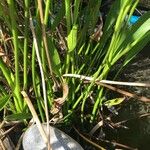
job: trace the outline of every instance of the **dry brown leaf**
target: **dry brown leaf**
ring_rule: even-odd
[[[53,115],[58,113],[61,109],[61,108],[65,101],[68,95],[69,91],[68,85],[66,83],[62,83],[63,96],[56,99],[54,99],[54,103],[52,107],[50,112],[53,114]]]

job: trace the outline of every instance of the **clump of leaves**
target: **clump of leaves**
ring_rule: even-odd
[[[35,107],[40,115],[42,121],[45,121],[45,107],[43,99],[44,94],[41,91],[43,90],[42,83],[43,81],[39,73],[39,65],[37,65],[38,60],[35,51],[35,47],[34,40],[36,39],[37,46],[39,50],[39,56],[41,60],[42,67],[44,74],[44,79],[46,90],[46,98],[49,100],[47,104],[49,109],[53,108],[57,109],[56,113],[60,112],[61,108],[66,120],[71,116],[76,109],[80,110],[81,115],[83,119],[87,112],[85,114],[85,107],[89,106],[90,120],[93,120],[98,114],[98,110],[103,105],[107,89],[99,85],[95,86],[96,80],[102,80],[106,79],[114,65],[121,59],[123,60],[122,66],[118,69],[119,71],[131,61],[142,49],[148,42],[150,38],[150,13],[148,12],[141,16],[138,22],[131,26],[128,23],[139,1],[140,0],[116,0],[112,6],[104,21],[101,11],[101,0],[89,0],[86,4],[82,1],[78,0],[73,1],[67,0],[61,2],[48,0],[43,2],[43,6],[40,7],[39,1],[35,2],[28,0],[14,2],[13,0],[2,0],[0,7],[0,20],[3,21],[1,28],[1,52],[5,56],[0,57],[0,75],[3,76],[0,80],[3,84],[0,88],[1,94],[1,98],[3,102],[0,109],[4,108],[13,113],[21,113],[24,120],[23,114],[28,113],[28,108],[21,95],[21,91],[24,90],[32,99]],[[83,75],[93,77],[92,81],[85,83],[84,81],[73,78],[66,78],[67,74],[78,75]],[[34,25],[35,38],[33,40],[33,33],[30,28],[29,21],[31,18]],[[4,59],[5,57],[12,62],[8,65]],[[69,91],[64,87],[69,88]],[[5,37],[9,37],[9,40]],[[11,94],[11,97],[7,96]]]

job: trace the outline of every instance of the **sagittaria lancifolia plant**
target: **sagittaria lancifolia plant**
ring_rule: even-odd
[[[91,0],[87,1],[77,0],[73,1],[69,0],[60,1],[52,0],[38,1],[26,0],[22,1],[2,0],[0,4],[0,40],[1,44],[0,55],[0,108],[1,110],[5,109],[6,115],[10,114],[6,119],[25,119],[30,117],[28,108],[21,95],[21,91],[25,91],[32,100],[36,110],[40,115],[42,121],[45,121],[45,105],[56,115],[61,110],[65,120],[68,120],[77,109],[83,118],[86,115],[85,110],[85,106],[89,106],[88,112],[90,115],[92,121],[97,115],[98,109],[102,107],[105,95],[107,89],[99,85],[95,86],[95,80],[106,80],[113,66],[122,58],[123,62],[120,68],[118,68],[119,71],[131,61],[142,49],[148,42],[150,38],[150,11],[141,16],[139,20],[132,26],[128,23],[138,4],[139,0],[115,0],[108,13],[106,16],[102,16],[101,8],[102,0]],[[92,77],[92,81],[86,83],[79,79],[73,78],[77,75],[82,75]],[[36,49],[39,49],[39,61],[37,58]],[[39,70],[42,70],[44,75],[42,79]],[[48,103],[44,103],[44,96],[47,101]],[[42,93],[43,89],[46,94]],[[44,87],[42,83],[46,84]],[[41,69],[39,68],[41,63]]]

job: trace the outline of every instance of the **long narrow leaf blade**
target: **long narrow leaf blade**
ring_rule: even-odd
[[[6,95],[0,98],[0,111],[4,108],[9,101],[11,97],[11,95]]]
[[[9,115],[5,117],[5,120],[10,121],[14,121],[19,120],[17,121],[27,119],[33,118],[32,117],[30,113],[19,113],[15,114]]]

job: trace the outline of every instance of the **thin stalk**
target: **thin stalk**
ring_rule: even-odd
[[[32,114],[33,118],[36,123],[37,127],[38,128],[41,135],[43,139],[46,144],[49,143],[48,139],[45,132],[39,119],[34,107],[32,103],[31,102],[31,101],[25,91],[23,91],[21,92],[24,98],[24,99],[26,102]]]
[[[65,14],[66,18],[67,30],[67,36],[68,36],[71,30],[71,11],[70,4],[70,0],[65,0]],[[67,52],[66,61],[65,66],[66,64],[66,73],[70,72],[69,71],[70,65],[70,54],[68,50]]]
[[[47,59],[48,63],[48,67],[49,67],[50,74],[52,77],[54,81],[55,83],[55,81],[52,70],[51,60],[49,56],[49,52],[48,48],[46,35],[45,26],[43,13],[42,9],[43,11],[42,6],[42,1],[40,0],[38,0],[38,7],[41,21],[42,29],[42,36],[45,49]]]
[[[23,108],[23,101],[20,100],[22,100],[20,92],[20,85],[19,70],[19,56],[20,54],[18,46],[19,45],[17,29],[16,19],[15,15],[16,17],[16,13],[14,5],[14,1],[12,0],[7,0],[9,7],[9,12],[11,20],[11,24],[13,37],[14,51],[15,67],[15,87],[14,91],[16,98],[14,99],[18,105],[16,108],[17,111],[21,112],[23,110],[22,106]]]
[[[56,82],[56,80],[53,74],[51,60],[49,54],[48,46],[47,41],[45,25],[43,13],[42,2],[41,0],[38,0],[38,6],[40,17],[41,22],[42,26],[42,34],[43,42],[45,49],[47,59],[48,63],[48,67],[49,67],[50,74],[55,84]],[[43,94],[45,107],[45,111],[47,124],[47,131],[48,133],[47,132],[48,144],[48,150],[50,150],[51,149],[50,144],[50,134],[49,119],[48,103],[46,93],[46,87],[44,78],[44,74],[41,62],[39,53],[38,48],[37,46],[36,50],[37,48],[36,53],[36,54],[38,58],[39,56],[38,61],[41,66],[40,66],[42,82]],[[34,31],[35,30],[31,31],[34,32]],[[34,38],[35,40],[37,39],[35,38]]]
[[[64,16],[66,16],[67,30],[67,35],[69,35],[71,28],[71,23],[72,25],[71,20],[71,9],[70,4],[71,4],[70,0],[65,0],[65,5],[66,15]]]
[[[47,102],[46,89],[44,74],[43,70],[40,56],[38,46],[36,37],[33,24],[32,17],[30,20],[30,24],[33,36],[34,44],[37,57],[37,58],[39,65],[40,71],[42,82],[42,87],[44,100],[45,106],[45,111],[47,123],[47,131],[48,133],[47,132],[48,145],[48,149],[51,149],[50,144],[50,134],[49,121],[48,106]]]
[[[41,118],[42,122],[45,122],[45,118],[43,110],[44,109],[42,105],[41,94],[40,82],[41,82],[39,78],[39,76],[36,71],[36,54],[34,45],[33,44],[32,51],[32,66],[31,64],[32,68],[31,66],[32,70],[32,78],[33,86],[35,94],[35,96],[37,100],[37,104],[38,108]],[[37,9],[36,11],[37,11],[36,14],[36,18],[40,17],[39,16]],[[43,70],[44,68],[44,63],[43,65]],[[38,26],[34,27],[37,28],[38,28]],[[41,36],[40,39],[41,41]],[[37,8],[37,6],[35,7]]]
[[[72,70],[71,70],[73,74],[75,71],[75,64],[73,58],[71,59],[72,61],[72,67],[71,65],[72,69],[71,67]],[[75,91],[75,81],[76,80],[72,79],[72,88],[71,86],[72,91]],[[76,99],[75,98],[75,92],[72,92],[72,100]]]
[[[92,115],[90,120],[92,123],[95,117],[100,104],[101,103],[102,105],[102,102],[103,98],[102,100],[103,92],[103,88],[101,87],[100,86],[98,90],[100,90],[98,93],[98,95],[95,103],[92,111]]]
[[[25,18],[25,22],[24,25],[25,23],[24,38],[24,54],[23,52],[24,59],[23,57],[24,61],[24,76],[23,74],[24,78],[22,79],[24,79],[23,83],[23,87],[25,91],[27,90],[27,86],[28,82],[27,74],[28,62],[27,64],[28,60],[27,62],[28,58],[28,40],[29,34],[28,36],[29,30],[29,5],[30,1],[29,0],[25,0],[25,16],[24,14]]]
[[[47,7],[45,8],[45,14],[44,14],[44,24],[46,28],[48,23],[48,17],[49,17],[50,8],[51,8],[51,0],[47,0],[45,6]],[[46,63],[46,56],[45,56],[45,52],[43,48],[43,52],[42,55],[43,55],[44,60],[43,61],[44,61],[44,63]],[[44,68],[47,65],[45,64]],[[44,60],[45,60],[45,61]]]
[[[76,24],[79,13],[80,2],[82,1],[79,0],[75,0],[74,5],[74,11],[73,24]]]
[[[45,6],[46,6],[45,10],[44,19],[44,24],[47,26],[48,21],[49,13],[51,6],[51,0],[47,0]]]
[[[101,65],[98,69],[98,71],[94,74],[93,79],[90,84],[91,85],[88,85],[87,89],[84,89],[86,90],[82,92],[86,94],[83,94],[79,97],[77,101],[79,102],[82,98],[83,103],[82,101],[81,111],[83,115],[85,103],[90,92],[93,86],[96,79],[97,79],[102,68]],[[82,118],[82,115],[81,116]]]
[[[41,96],[39,91],[41,90],[39,89],[38,89],[40,85],[36,85],[40,83],[37,83],[41,81],[39,80],[38,79],[35,69],[36,68],[35,63],[35,54],[36,56],[35,51],[34,45],[32,48],[32,66],[31,64],[32,68],[31,66],[32,70],[32,78],[33,86],[35,94],[37,100],[38,110],[39,110],[42,121],[43,123],[45,121],[44,116],[42,109],[42,108],[41,104],[39,100]]]
[[[45,4],[46,8],[45,9],[44,20],[45,28],[47,26],[49,14],[50,8],[51,0],[47,0]],[[46,55],[43,45],[43,41],[41,41],[42,43],[41,42],[42,48],[41,47],[42,51],[41,49],[42,52],[42,56],[41,54],[42,59],[42,63],[44,72],[46,72]]]

